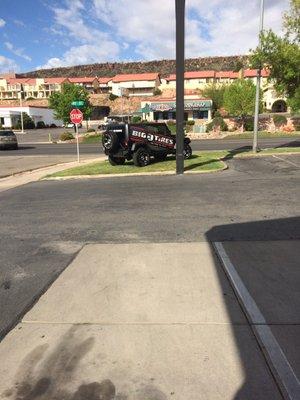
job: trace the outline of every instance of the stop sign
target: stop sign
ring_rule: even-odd
[[[81,123],[83,119],[83,113],[78,109],[72,109],[72,111],[70,113],[70,119],[72,123],[77,124]]]

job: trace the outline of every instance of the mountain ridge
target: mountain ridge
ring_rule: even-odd
[[[145,73],[150,72],[159,72],[163,77],[176,72],[176,61],[171,59],[167,59],[165,60],[161,60],[126,62],[112,62],[89,64],[66,67],[62,67],[47,69],[41,69],[18,74],[18,77],[31,78],[54,77],[74,77],[85,76],[112,77],[118,74]],[[185,60],[185,71],[210,70],[222,71],[232,70],[236,71],[249,66],[249,57],[246,55],[237,55],[233,56],[224,56],[208,57],[190,58]]]

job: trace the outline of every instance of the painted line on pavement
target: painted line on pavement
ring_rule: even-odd
[[[269,366],[274,375],[274,376],[284,395],[285,399],[292,400],[300,400],[300,382],[276,339],[273,334],[264,317],[254,300],[241,279],[225,250],[221,242],[213,242],[213,246],[230,281],[241,305],[244,310],[256,337],[263,351]]]
[[[300,165],[292,162],[293,161],[287,160],[276,155],[273,155],[273,157],[285,162],[294,166],[298,168],[300,167]]]

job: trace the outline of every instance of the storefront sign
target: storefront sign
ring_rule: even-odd
[[[211,109],[211,101],[209,100],[192,100],[190,101],[186,100],[184,104],[184,109],[187,110],[195,110],[193,109],[199,110],[199,109],[203,110],[207,110]],[[149,107],[150,111],[175,111],[176,109],[176,102],[164,102],[162,103],[150,103]]]

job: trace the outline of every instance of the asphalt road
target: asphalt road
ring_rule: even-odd
[[[5,151],[0,151],[0,178],[25,171],[36,169],[60,163],[64,163],[74,161],[77,157],[76,148],[76,144],[44,144],[40,143],[30,144],[20,144],[19,150]],[[211,150],[234,149],[247,146],[251,147],[251,140],[231,140],[196,140],[192,142],[192,147],[194,151],[201,150]],[[85,160],[94,158],[95,160],[99,155],[103,155],[102,145],[95,142],[94,144],[81,144],[80,149],[81,159]],[[277,139],[263,139],[259,142],[262,147],[292,146],[300,146],[300,140],[279,138]]]
[[[151,177],[125,177],[85,180],[55,181],[41,181],[4,192],[0,194],[0,212],[1,216],[0,233],[1,238],[0,247],[1,258],[0,269],[0,332],[5,333],[32,304],[70,262],[86,242],[107,243],[152,242],[195,242],[209,239],[213,241],[300,239],[299,201],[300,191],[300,156],[281,156],[244,160],[231,160],[229,170],[219,173],[196,175]]]
[[[20,156],[45,155],[69,155],[76,154],[76,144],[44,144],[37,143],[33,144],[20,144],[19,150],[4,151],[0,152],[0,158],[2,157],[16,155]],[[213,150],[234,149],[245,146],[252,146],[252,141],[248,139],[207,139],[203,140],[196,140],[192,141],[192,147],[194,151],[205,150]],[[297,139],[293,138],[273,138],[271,139],[260,139],[259,144],[262,148],[285,146],[300,146],[300,138]],[[80,152],[83,154],[103,154],[102,146],[101,143],[97,144],[80,144]]]

